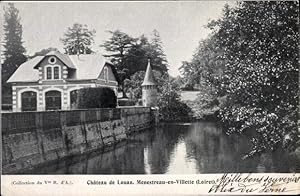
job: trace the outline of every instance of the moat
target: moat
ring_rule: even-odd
[[[185,174],[241,172],[300,172],[300,164],[290,157],[287,152],[281,150],[271,153],[265,153],[259,156],[255,156],[251,158],[242,159],[245,154],[249,151],[251,145],[245,137],[227,136],[217,124],[212,122],[197,122],[195,123],[189,123],[167,124],[157,128],[153,128],[133,135],[127,140],[113,147],[106,148],[90,154],[58,161],[31,171],[26,171],[27,174]]]

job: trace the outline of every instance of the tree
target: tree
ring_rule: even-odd
[[[147,63],[149,58],[148,53],[149,43],[147,38],[143,35],[138,38],[137,39],[135,43],[133,43],[124,59],[124,66],[128,69],[127,78],[128,78],[134,74],[139,71],[145,71],[147,66]]]
[[[298,102],[299,90],[298,84],[299,64],[299,2],[238,2],[235,7],[225,6],[223,16],[218,20],[210,22],[207,26],[213,31],[208,38],[200,42],[191,62],[184,62],[181,68],[186,84],[192,86],[196,83],[200,83],[202,91],[196,101],[191,104],[196,114],[201,116],[205,112],[219,112],[219,116],[227,129],[228,134],[234,133],[245,134],[251,130],[252,134],[253,149],[248,156],[267,150],[273,150],[278,147],[294,149],[299,141],[299,134],[297,127]]]
[[[194,64],[190,62],[186,61],[184,61],[183,60],[182,65],[179,69],[183,76],[183,80],[184,86],[182,87],[186,90],[193,90],[195,85],[200,83],[201,76],[199,72],[197,71],[198,67],[198,64]]]
[[[144,35],[137,38],[134,38],[123,32],[117,30],[115,31],[108,31],[112,36],[100,46],[106,48],[104,49],[108,52],[105,56],[110,58],[112,62],[116,67],[120,76],[120,85],[123,92],[123,97],[126,97],[124,84],[124,80],[129,78],[137,72],[146,70],[148,58],[151,60],[151,65],[154,70],[160,71],[162,75],[167,73],[167,63],[165,55],[163,52],[161,44],[162,44],[158,32],[154,30],[154,37],[150,43]]]
[[[200,41],[191,61],[189,62],[186,61],[182,62],[182,66],[179,68],[184,78],[185,87],[188,89],[192,89],[196,85],[204,86],[208,86],[212,88],[220,83],[220,76],[222,75],[224,68],[224,59],[222,59],[222,48],[218,47],[216,43],[216,39],[214,35],[210,35],[207,39]]]
[[[132,75],[129,79],[125,79],[124,82],[124,88],[126,92],[129,92],[130,96],[129,98],[133,99],[135,102],[142,97],[142,85],[145,75],[145,71],[138,71]],[[155,70],[153,70],[153,73],[156,81],[158,85],[158,93],[161,93],[162,91],[163,86],[168,80],[168,75],[166,74],[162,75],[159,71]]]
[[[174,81],[176,84],[176,86],[177,84],[182,91],[184,87],[184,78],[181,76],[179,75],[174,78]]]
[[[188,120],[191,115],[192,115],[192,111],[190,107],[188,105],[181,101],[179,92],[180,92],[179,86],[175,83],[173,78],[173,80],[165,80],[163,85],[161,87],[158,98],[158,102],[159,112],[160,116],[163,121],[175,121]]]
[[[192,109],[196,118],[207,118],[214,117],[219,109],[219,101],[220,97],[224,96],[224,93],[219,86],[221,85],[221,77],[223,76],[223,72],[225,68],[225,62],[222,56],[223,53],[222,48],[218,47],[216,40],[216,36],[212,34],[204,40],[200,41],[198,46],[194,53],[191,62],[184,62],[180,68],[184,78],[185,88],[183,89],[192,90],[196,86],[198,87],[199,91],[197,98],[193,101],[188,101],[187,103]]]
[[[163,51],[162,44],[159,34],[156,30],[154,30],[153,37],[149,42],[148,38],[144,35],[143,35],[137,38],[128,51],[128,52],[124,59],[124,66],[129,70],[128,75],[129,76],[130,76],[138,71],[142,71],[146,70],[147,65],[147,61],[150,59],[153,70],[156,70],[163,74],[167,73],[167,63],[166,56]]]
[[[144,79],[145,73],[145,71],[138,71],[129,78],[131,79],[125,79],[124,83],[124,87],[126,92],[129,92],[130,95],[129,98],[136,102],[141,98],[142,94],[142,88],[141,86]]]
[[[299,2],[293,1],[288,2],[239,2],[236,7],[232,8],[226,6],[224,10],[224,14],[222,18],[213,22],[209,26],[215,35],[217,46],[223,49],[222,59],[226,59],[224,72],[221,79],[220,90],[225,91],[227,95],[226,103],[220,112],[222,120],[228,127],[228,133],[244,133],[246,129],[255,131],[255,135],[252,139],[253,145],[253,150],[250,155],[263,151],[267,149],[272,150],[278,147],[295,147],[290,145],[295,144],[299,137],[297,125],[299,86],[298,88],[299,65]]]
[[[65,53],[70,55],[81,54],[90,54],[93,52],[91,48],[91,47],[94,42],[94,38],[96,31],[94,30],[89,30],[86,25],[78,24],[80,23],[76,23],[72,25],[74,26],[68,28],[66,33],[65,33],[63,38],[59,39],[63,44],[64,45]]]
[[[180,91],[179,86],[175,79],[170,79],[167,74],[161,74],[158,70],[153,70],[154,76],[157,83],[158,91],[158,100],[159,112],[161,120],[166,121],[173,121],[184,120],[188,119],[191,115],[192,111],[187,105],[180,100]],[[141,86],[145,75],[145,71],[138,71],[128,79],[124,81],[125,90],[131,94],[130,98],[134,100],[135,102],[142,97],[142,88]]]
[[[110,58],[112,63],[116,66],[118,74],[120,79],[119,83],[121,87],[123,93],[123,97],[127,97],[126,96],[124,89],[124,81],[128,75],[128,67],[127,69],[124,62],[125,58],[133,44],[138,40],[136,39],[131,37],[125,33],[120,31],[121,30],[118,30],[114,31],[108,31],[111,35],[112,36],[99,47],[104,47],[104,48],[109,54],[104,55]]]
[[[153,69],[155,69],[161,72],[162,73],[166,73],[168,69],[168,64],[165,53],[164,54],[163,45],[159,32],[155,29],[154,29],[152,33],[152,38],[150,42],[149,47],[147,54],[148,58],[152,59],[151,60]]]
[[[8,79],[15,71],[18,67],[20,65],[26,61],[25,51],[26,51],[23,45],[22,38],[22,26],[20,22],[19,11],[15,7],[13,3],[8,3],[8,6],[4,8],[4,38],[3,49],[4,47],[3,53],[4,61],[2,67],[2,92],[5,97],[11,94],[11,89],[10,85],[6,83]]]
[[[124,61],[125,57],[132,46],[138,40],[134,38],[133,38],[127,34],[118,30],[114,31],[108,31],[111,35],[111,37],[101,45],[100,46],[100,47],[104,47],[105,50],[111,54],[106,54],[105,56],[109,57],[114,64],[117,65],[117,69],[121,71],[124,67]]]

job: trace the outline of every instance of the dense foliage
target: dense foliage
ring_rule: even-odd
[[[222,50],[217,46],[216,40],[216,36],[212,35],[207,38],[207,39],[200,41],[197,49],[196,49],[192,59],[190,62],[184,61],[180,68],[181,74],[182,72],[184,84],[187,89],[192,89],[196,85],[200,85],[201,83],[205,83],[205,86],[213,86],[217,85],[217,80],[218,76],[222,74],[223,68],[223,59],[219,56],[222,54]]]
[[[145,71],[138,71],[129,78],[131,79],[125,79],[124,82],[124,90],[129,93],[126,94],[129,94],[129,98],[136,102],[142,97],[142,86],[141,86],[143,82],[145,74]]]
[[[115,108],[117,104],[117,99],[115,93],[111,88],[107,87],[98,87],[94,88],[86,88],[80,89],[78,90],[77,99],[77,108],[79,109],[98,108]]]
[[[69,27],[64,35],[65,36],[59,40],[63,43],[66,54],[72,55],[81,54],[90,54],[93,52],[91,48],[91,47],[94,42],[95,30],[89,30],[86,25],[78,24],[80,23],[76,23],[71,27]]]
[[[2,65],[2,92],[3,96],[11,96],[11,86],[8,84],[6,82],[19,66],[26,61],[25,51],[26,51],[23,45],[22,38],[22,26],[20,22],[19,11],[15,7],[13,3],[8,3],[6,7],[4,7],[4,18],[3,31],[4,29],[3,55],[4,61]]]
[[[253,150],[249,155],[266,150],[272,150],[278,147],[295,147],[299,138],[299,134],[297,128],[298,100],[299,90],[298,84],[299,68],[299,3],[295,1],[285,2],[238,2],[235,7],[225,6],[223,17],[218,20],[210,22],[208,26],[212,30],[212,34],[206,42],[212,42],[211,47],[204,45],[200,45],[194,57],[195,59],[189,64],[194,69],[198,69],[201,71],[189,72],[185,71],[192,69],[184,65],[184,72],[188,73],[199,79],[201,84],[201,76],[208,74],[198,74],[205,73],[205,69],[212,68],[213,72],[212,76],[202,80],[205,86],[211,86],[215,89],[215,95],[218,99],[225,98],[224,104],[220,108],[220,117],[228,128],[228,133],[245,133],[246,130],[251,130],[255,132],[252,139],[253,145]],[[205,61],[206,54],[202,51],[208,51],[212,64]],[[217,71],[219,66],[220,71]]]
[[[220,97],[224,96],[224,91],[221,90],[220,86],[221,82],[220,78],[222,77],[224,69],[224,61],[222,58],[222,49],[217,46],[217,40],[215,35],[210,35],[207,39],[199,42],[199,45],[195,52],[191,61],[189,62],[184,61],[180,69],[183,75],[184,89],[189,90],[194,89],[196,85],[199,92],[195,101],[185,101],[192,109],[194,113],[194,117],[202,119],[213,116],[219,111],[220,107]]]
[[[162,74],[158,71],[154,70],[154,77],[157,83],[158,97],[158,104],[160,117],[162,121],[169,121],[188,120],[192,113],[191,109],[186,104],[181,101],[180,96],[180,87],[176,79],[172,78],[167,74]],[[141,98],[142,94],[142,89],[141,85],[143,81],[145,74],[144,70],[137,72],[128,79],[124,80],[126,92],[129,92],[129,97],[136,102]]]
[[[141,98],[142,94],[142,85],[145,75],[145,71],[139,71],[134,74],[128,79],[125,79],[124,84],[124,88],[127,93],[128,91],[129,97],[129,98],[136,102],[137,100]],[[162,87],[168,79],[168,74],[161,74],[159,71],[153,70],[154,77],[158,85],[158,92],[161,92]]]
[[[163,44],[157,30],[152,31],[152,36],[150,40],[143,35],[137,38],[134,38],[118,30],[116,31],[108,31],[111,35],[110,39],[106,41],[101,45],[109,53],[105,55],[109,57],[116,67],[121,78],[120,84],[123,92],[123,97],[125,97],[125,91],[130,99],[137,103],[140,98],[141,100],[142,93],[142,89],[141,85],[144,78],[148,59],[150,59],[154,74],[155,79],[158,85],[158,103],[161,119],[165,121],[174,121],[187,118],[191,111],[189,107],[180,100],[179,87],[175,80],[169,80],[170,77],[167,72],[168,68],[168,63],[163,50]]]
[[[159,113],[162,121],[187,121],[192,114],[192,110],[185,103],[181,101],[180,96],[180,90],[178,85],[172,80],[168,81],[167,79],[162,86],[159,93],[158,100]]]
[[[184,102],[191,108],[193,112],[193,116],[198,119],[215,119],[217,118],[217,114],[220,109],[221,105],[221,100],[217,97],[215,93],[216,89],[215,88],[211,89],[212,88],[204,85],[201,85],[200,90],[195,100],[191,101],[190,99]]]
[[[162,47],[162,43],[159,34],[155,29],[153,32],[153,34],[150,40],[143,35],[137,38],[134,38],[127,34],[118,30],[114,31],[108,31],[112,36],[101,45],[102,48],[103,46],[107,53],[105,56],[108,57],[115,66],[119,75],[120,79],[119,83],[120,87],[123,92],[123,97],[126,97],[125,90],[124,81],[132,76],[136,73],[140,71],[145,71],[147,66],[148,59],[150,59],[152,68],[164,74],[167,72],[167,68],[168,64],[164,53]]]

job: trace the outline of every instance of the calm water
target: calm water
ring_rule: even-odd
[[[187,174],[210,173],[241,172],[299,172],[299,164],[294,161],[284,151],[279,151],[243,160],[242,158],[249,149],[250,145],[245,138],[237,137],[229,137],[222,133],[221,129],[216,123],[198,122],[199,123],[169,124],[159,128],[154,128],[131,136],[129,140],[109,149],[106,149],[83,156],[73,158],[55,163],[26,173],[45,174]]]

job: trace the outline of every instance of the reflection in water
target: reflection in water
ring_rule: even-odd
[[[187,174],[210,173],[241,172],[299,172],[299,164],[290,158],[286,152],[279,150],[273,153],[267,153],[251,158],[243,160],[242,158],[245,154],[251,148],[247,138],[234,136],[226,136],[221,129],[216,123],[202,122],[188,124],[169,124],[159,128],[155,128],[133,135],[125,142],[121,143],[116,146],[86,155],[67,159],[32,171],[28,171],[25,173],[58,174]]]
[[[175,148],[175,152],[172,157],[170,163],[166,172],[166,174],[196,174],[200,173],[197,168],[197,164],[195,159],[191,157],[187,157],[187,153],[186,144],[183,142],[185,141],[180,141],[176,146]]]

